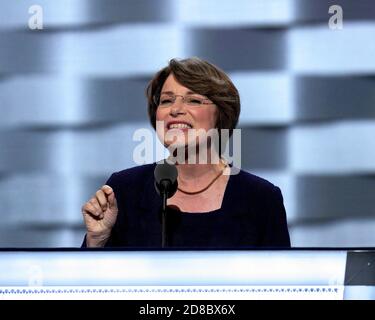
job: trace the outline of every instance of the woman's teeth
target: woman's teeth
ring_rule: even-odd
[[[178,123],[180,124],[171,124],[169,127],[169,129],[187,129],[191,128],[191,126],[186,124],[182,124]]]

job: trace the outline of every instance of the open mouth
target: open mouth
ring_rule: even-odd
[[[193,127],[189,124],[185,123],[172,123],[167,126],[168,130],[173,129],[179,129],[181,130],[186,129],[190,129]]]

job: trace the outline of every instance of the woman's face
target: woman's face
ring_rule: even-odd
[[[176,147],[183,147],[189,144],[196,142],[196,138],[192,139],[188,139],[188,129],[202,129],[206,132],[211,129],[215,128],[217,113],[217,109],[216,105],[205,99],[206,103],[199,106],[190,105],[183,101],[182,97],[187,95],[191,97],[203,98],[207,99],[208,98],[198,94],[178,83],[173,74],[170,74],[163,85],[161,92],[161,101],[166,101],[165,105],[159,106],[156,113],[156,121],[163,121],[163,125],[157,128],[157,133],[160,140],[166,147],[172,144]],[[162,97],[168,97],[169,95],[176,96],[176,100],[172,102]]]

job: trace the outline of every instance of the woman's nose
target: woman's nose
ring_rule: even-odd
[[[171,107],[170,112],[171,110],[171,114],[182,113],[184,113],[184,102],[182,98],[178,96],[175,100]]]

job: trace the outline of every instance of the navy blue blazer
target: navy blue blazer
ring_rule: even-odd
[[[242,170],[236,175],[231,175],[227,184],[221,208],[207,213],[195,213],[181,212],[174,209],[168,209],[168,239],[169,247],[178,248],[232,248],[275,247],[290,247],[290,241],[287,224],[286,214],[280,189],[266,180]],[[157,193],[154,186],[154,171],[156,164],[155,163],[127,169],[113,174],[106,183],[113,188],[118,203],[119,213],[106,247],[161,248],[161,215],[162,199]]]

